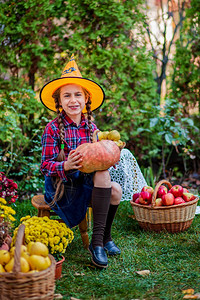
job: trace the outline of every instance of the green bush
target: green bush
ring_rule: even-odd
[[[48,120],[43,114],[43,107],[41,103],[36,100],[36,95],[32,90],[24,89],[19,89],[12,92],[5,92],[1,91],[1,101],[0,105],[1,113],[0,120],[1,124],[0,139],[0,168],[5,174],[11,178],[15,178],[19,186],[19,193],[22,197],[23,194],[34,192],[41,188],[42,188],[42,176],[39,169],[41,157],[41,137],[44,126]]]
[[[190,170],[191,160],[195,158],[195,141],[193,137],[194,133],[198,133],[198,127],[196,127],[192,118],[185,117],[183,111],[182,106],[177,100],[173,99],[166,99],[163,110],[158,106],[154,106],[154,111],[157,111],[157,116],[150,119],[149,127],[151,131],[151,139],[152,143],[151,153],[148,154],[153,158],[155,156],[158,160],[158,151],[160,151],[160,163],[161,167],[157,173],[157,178],[159,178],[163,170],[163,176],[166,177],[165,171],[168,163],[171,157],[173,149],[177,150],[176,151],[177,157],[181,158],[185,173]]]

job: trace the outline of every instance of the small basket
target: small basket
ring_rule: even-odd
[[[181,232],[189,228],[192,222],[195,215],[196,208],[198,200],[198,196],[192,201],[177,205],[165,206],[155,206],[155,202],[157,195],[158,190],[161,185],[166,184],[170,188],[172,187],[171,183],[166,180],[162,180],[157,183],[152,198],[152,205],[148,206],[135,203],[133,200],[130,201],[135,215],[135,217],[141,227],[147,231],[151,231],[160,232],[164,230],[168,232],[175,233]]]
[[[0,300],[17,300],[15,299],[24,300],[49,300],[54,299],[55,281],[55,266],[56,262],[53,256],[49,255],[51,262],[51,266],[45,270],[37,272],[31,273],[24,273],[20,272],[20,256],[21,246],[23,242],[24,236],[25,225],[21,224],[18,230],[15,247],[14,260],[14,266],[12,272],[8,272],[0,273]]]

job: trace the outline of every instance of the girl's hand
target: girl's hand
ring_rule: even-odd
[[[64,170],[67,171],[74,169],[78,169],[82,167],[81,162],[82,164],[82,154],[81,154],[78,152],[75,153],[75,150],[71,150],[68,156],[67,162],[66,160],[64,163]]]

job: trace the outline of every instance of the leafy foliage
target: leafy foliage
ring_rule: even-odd
[[[200,144],[200,109],[199,94],[200,78],[199,74],[200,60],[199,61],[200,53],[200,33],[199,24],[200,18],[199,5],[199,1],[192,0],[190,7],[186,11],[186,18],[181,30],[179,39],[176,44],[176,53],[174,59],[174,69],[172,75],[171,89],[172,88],[171,94],[178,102],[182,104],[182,109],[183,118],[189,118],[191,126],[188,131],[188,139],[194,142],[188,144],[191,145],[185,149],[185,155],[193,159],[194,171],[198,171],[199,160],[200,154],[199,150]]]
[[[160,111],[160,106],[155,108],[157,111],[157,116],[150,119],[150,124],[152,139],[153,141],[153,136],[157,137],[155,148],[156,151],[156,144],[162,146],[162,160],[163,176],[166,177],[165,171],[166,165],[169,161],[170,157],[172,154],[172,150],[170,151],[169,147],[165,147],[168,145],[175,148],[178,155],[182,157],[185,172],[188,171],[186,161],[191,158],[196,158],[191,156],[194,154],[194,146],[195,142],[191,136],[191,130],[194,132],[198,132],[198,129],[191,118],[184,117],[183,112],[182,105],[173,99],[167,99],[164,106],[162,111]],[[161,167],[157,175],[159,179]],[[169,156],[166,158],[167,154]]]
[[[13,84],[7,80],[9,76],[28,78],[29,83],[34,89],[35,79],[35,73],[43,74],[45,70],[48,70],[53,64],[55,51],[57,51],[57,41],[59,38],[58,28],[53,19],[61,12],[64,1],[60,0],[55,1],[37,0],[28,1],[4,1],[1,3],[0,16],[1,21],[0,25],[1,31],[0,41],[1,69],[3,74],[4,74],[2,82],[6,88]],[[10,74],[7,73],[9,70]]]
[[[172,92],[175,97],[183,104],[184,112],[188,116],[190,110],[196,108],[196,114],[200,112],[199,97],[200,76],[199,75],[200,59],[199,61],[200,53],[200,36],[199,21],[200,23],[199,1],[192,0],[190,8],[187,9],[186,14],[187,17],[183,27],[180,34],[180,38],[176,44],[176,54],[174,60],[174,69],[172,87]]]
[[[0,168],[5,174],[15,178],[20,182],[20,194],[23,191],[36,191],[40,186],[40,181],[39,164],[41,153],[41,136],[43,129],[43,124],[47,121],[45,117],[41,118],[40,112],[43,110],[42,104],[37,101],[35,97],[35,93],[31,90],[23,89],[22,90],[11,92],[0,91],[2,96],[0,105],[1,113],[0,119],[1,123],[0,142]]]

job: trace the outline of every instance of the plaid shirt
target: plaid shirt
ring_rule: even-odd
[[[64,170],[64,161],[60,162],[57,162],[56,159],[60,151],[60,140],[58,118],[56,118],[49,123],[48,123],[46,127],[42,136],[42,155],[41,166],[40,168],[42,173],[47,176],[58,176],[65,182],[67,182],[67,176]],[[90,131],[88,126],[88,122],[85,118],[83,113],[81,117],[81,122],[78,127],[66,114],[63,109],[61,115],[65,129],[65,147],[64,149],[66,157],[66,160],[70,151],[77,148],[81,144],[86,143],[90,141]],[[92,128],[94,132],[97,128],[96,125],[92,122]]]

